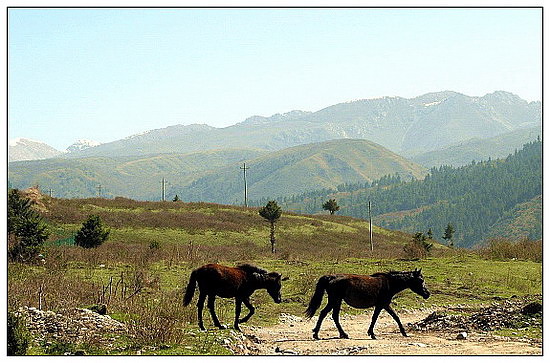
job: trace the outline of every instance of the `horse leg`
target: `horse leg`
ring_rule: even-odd
[[[313,330],[313,338],[315,339],[319,339],[318,334],[319,331],[323,320],[333,307],[330,301],[329,299],[329,301],[324,309],[320,312],[318,320],[316,325],[314,329]]]
[[[369,336],[371,336],[372,339],[376,339],[374,332],[374,326],[379,315],[382,309],[381,307],[377,306],[375,306],[374,312],[372,318],[371,324],[367,332]]]
[[[384,308],[393,318],[395,320],[399,327],[400,331],[403,336],[407,337],[407,335],[403,326],[398,316],[394,310],[393,310],[389,305]]]
[[[249,300],[249,298],[247,298],[243,300],[243,301],[245,305],[249,310],[249,313],[243,318],[239,320],[239,323],[242,323],[247,322],[254,313],[255,312],[255,308],[252,305]]]
[[[237,331],[241,331],[241,330],[238,325],[239,323],[239,317],[241,312],[241,308],[242,300],[238,298],[236,298],[235,301],[235,314],[234,327]]]
[[[203,330],[207,330],[204,328],[203,319],[203,312],[204,302],[206,298],[206,294],[200,293],[197,304],[198,312],[198,324],[200,329]]]
[[[213,322],[215,326],[221,329],[225,329],[226,327],[220,324],[220,323],[216,315],[214,307],[215,297],[217,296],[213,295],[208,295],[208,308],[210,312]]]
[[[332,317],[335,324],[340,334],[340,338],[348,339],[349,337],[345,332],[341,326],[339,320],[339,314],[342,302],[342,300],[341,300],[334,302],[334,305],[332,313]]]

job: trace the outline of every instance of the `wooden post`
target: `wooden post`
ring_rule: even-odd
[[[165,178],[162,178],[162,201],[164,202],[165,200],[166,182]]]
[[[373,251],[373,235],[372,226],[371,209],[371,203],[369,199],[368,205],[369,221],[369,227],[370,245],[371,251]]]

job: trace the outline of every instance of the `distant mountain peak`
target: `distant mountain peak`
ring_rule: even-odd
[[[27,138],[18,137],[18,138],[11,139],[8,141],[8,145],[12,147],[16,146],[19,144],[23,144],[36,143],[43,144],[43,142]]]
[[[297,110],[293,110],[285,113],[276,113],[269,117],[262,116],[256,115],[249,117],[239,124],[243,125],[260,125],[275,122],[290,120],[300,118],[312,114],[312,112],[306,111]]]
[[[66,152],[70,152],[79,151],[100,145],[102,144],[96,141],[85,139],[79,139],[76,141],[68,147],[67,146]]]
[[[60,154],[62,152],[50,146],[43,142],[26,138],[19,137],[8,141],[8,162],[17,161],[34,160],[50,158]]]

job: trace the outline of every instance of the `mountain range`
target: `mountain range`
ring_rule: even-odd
[[[541,136],[541,102],[526,102],[512,93],[499,91],[480,97],[471,97],[452,91],[425,94],[415,98],[390,97],[353,101],[330,106],[315,112],[293,111],[268,117],[253,116],[233,126],[218,128],[206,125],[177,125],[145,132],[104,144],[81,140],[63,153],[42,143],[20,139],[9,142],[8,186],[20,189],[39,184],[43,191],[52,190],[54,197],[73,198],[121,196],[141,200],[159,200],[161,196],[161,180],[166,180],[166,198],[171,199],[177,194],[183,201],[202,201],[240,205],[243,201],[243,163],[247,168],[248,200],[263,201],[274,198],[300,204],[315,213],[319,211],[321,201],[336,190],[348,190],[350,194],[349,208],[357,208],[358,216],[362,217],[364,200],[356,200],[353,188],[376,184],[385,189],[384,183],[400,183],[423,180],[430,168],[446,165],[457,167],[469,166],[468,179],[476,173],[491,172],[492,163],[487,168],[475,167],[477,161],[505,157]],[[528,227],[541,215],[540,200],[532,190],[528,199],[518,197],[516,202],[497,211],[484,205],[480,207],[492,215],[491,235],[497,235],[514,221],[520,220]],[[410,197],[396,195],[393,202],[402,204],[385,216],[385,223],[394,228],[414,229],[416,207],[409,208],[402,222],[403,206],[420,195],[412,193]],[[516,178],[505,190],[518,189],[533,181]],[[449,205],[446,196],[430,196],[433,206]],[[478,230],[466,238],[469,244],[480,234]],[[444,179],[434,192],[446,187]],[[298,202],[297,195],[304,195],[304,202]],[[19,158],[43,160],[13,161]],[[509,234],[518,233],[519,229],[513,228]],[[538,236],[538,232],[529,231],[529,235]],[[530,167],[539,168],[535,160]],[[307,193],[318,196],[312,199]]]
[[[254,116],[232,126],[220,128],[197,124],[189,125],[177,125],[149,131],[66,155],[66,157],[77,158],[92,156],[105,156],[109,157],[167,153],[182,153],[229,148],[246,148],[273,151],[299,145],[336,139],[367,139],[407,158],[423,153],[439,149],[475,138],[489,138],[504,133],[541,124],[541,102],[528,102],[511,93],[499,91],[480,97],[472,97],[450,91],[425,94],[415,98],[387,97],[354,101],[330,106],[316,112],[294,111],[269,117]]]
[[[100,145],[99,142],[83,139],[79,139],[68,147],[63,151],[58,150],[43,142],[29,139],[27,138],[16,138],[8,141],[8,161],[41,160],[56,157],[60,157],[64,154],[73,152]]]

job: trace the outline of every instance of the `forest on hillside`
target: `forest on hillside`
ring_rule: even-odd
[[[339,214],[368,219],[368,202],[371,202],[374,224],[389,228],[411,232],[432,230],[435,238],[440,240],[448,223],[452,224],[455,229],[454,244],[461,247],[471,247],[483,241],[492,227],[519,204],[527,202],[542,194],[542,141],[538,139],[525,145],[506,158],[472,163],[463,167],[442,166],[432,168],[426,179],[403,182],[397,177],[388,176],[370,184],[343,185],[337,190],[322,190],[280,199],[281,203],[285,209],[310,214],[322,212],[322,203],[329,198],[336,198],[340,208]],[[535,239],[541,238],[541,198],[535,203],[537,222],[524,237]],[[252,203],[256,205],[264,204],[265,200],[259,200]],[[492,236],[496,235],[493,228]]]

